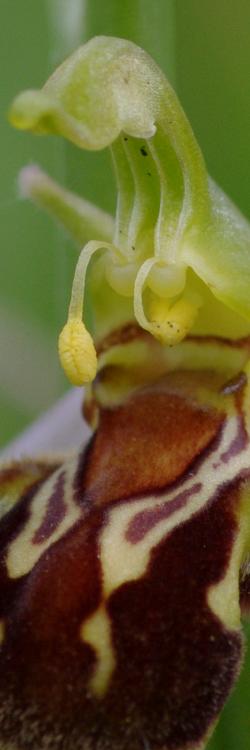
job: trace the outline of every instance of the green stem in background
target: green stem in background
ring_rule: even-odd
[[[85,13],[85,4],[84,0],[56,0],[46,0],[49,25],[51,36],[51,47],[50,54],[51,64],[55,66],[78,46],[82,43],[82,30],[84,25]]]
[[[107,0],[104,4],[103,0],[89,0],[86,4],[84,23],[84,42],[96,35],[111,35],[129,39],[145,49],[156,61],[163,70],[172,84],[176,82],[175,40],[175,23],[176,5],[175,0],[159,0],[155,3],[150,0],[124,0],[120,2],[116,0]]]

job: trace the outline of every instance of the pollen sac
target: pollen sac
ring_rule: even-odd
[[[210,340],[180,344],[177,368],[174,350],[168,350],[169,368],[155,384],[150,381],[151,366],[160,345],[145,333],[124,330],[103,354],[103,367],[91,393],[94,401],[100,397],[98,427],[88,447],[58,465],[25,462],[1,469],[0,491],[5,503],[1,524],[0,696],[1,706],[0,743],[3,750],[48,750],[129,750],[140,750],[147,745],[153,750],[203,748],[237,676],[244,649],[239,610],[240,581],[245,610],[249,596],[249,471],[250,457],[248,404],[249,396],[245,363],[249,353],[240,346]],[[106,389],[108,366],[122,387],[121,367],[115,362],[120,343],[127,336],[125,347],[135,347],[143,365],[146,344],[148,349],[147,366],[140,368],[144,383],[114,405]],[[203,367],[210,361],[225,364],[213,372]],[[190,365],[199,362],[196,372]]]
[[[92,339],[83,322],[77,318],[73,318],[68,320],[61,333],[59,339],[59,354],[61,363],[67,377],[73,385],[80,386],[92,381],[96,375],[97,363],[96,353]]]
[[[181,299],[170,308],[164,301],[158,298],[153,300],[150,306],[150,318],[152,325],[152,331],[156,339],[171,346],[180,342],[185,338],[194,321],[198,311],[196,307],[187,300]]]

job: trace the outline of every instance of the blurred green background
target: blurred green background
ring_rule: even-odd
[[[108,154],[82,154],[72,146],[52,137],[44,139],[16,132],[8,126],[5,114],[14,95],[21,89],[39,87],[53,69],[75,46],[97,33],[125,36],[142,45],[154,56],[175,86],[202,148],[211,174],[238,204],[245,214],[249,216],[250,112],[250,0],[154,0],[105,0],[38,0],[0,0],[0,46],[2,55],[1,78],[1,196],[0,349],[0,447],[8,441],[64,392],[67,385],[58,365],[56,350],[57,334],[65,320],[77,250],[49,218],[27,203],[18,199],[16,182],[19,169],[27,163],[38,163],[63,184],[80,192],[107,210],[113,211],[115,203],[114,185]],[[240,685],[225,711],[209,750],[248,750],[250,746],[250,713],[249,709],[250,667],[249,662],[242,676]]]

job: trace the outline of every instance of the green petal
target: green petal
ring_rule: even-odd
[[[214,295],[227,306],[250,321],[250,227],[249,223],[224,193],[214,182],[210,179],[210,191],[212,207],[212,216],[209,222],[203,224],[199,229],[195,227],[188,232],[183,243],[183,259],[210,288]]]

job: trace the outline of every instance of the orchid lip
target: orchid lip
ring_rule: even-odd
[[[59,462],[23,462],[0,470],[0,493],[5,503],[2,521],[0,642],[1,648],[0,690],[3,724],[0,728],[0,741],[14,748],[32,744],[32,750],[47,746],[73,748],[141,750],[142,744],[179,750],[202,748],[237,677],[244,649],[240,625],[240,604],[249,605],[250,371],[250,225],[209,178],[200,149],[173,90],[148,55],[127,40],[100,37],[87,43],[62,64],[39,92],[25,92],[16,99],[9,116],[15,126],[38,132],[58,133],[82,148],[92,150],[110,146],[119,196],[115,219],[62,189],[35,168],[21,174],[21,191],[59,218],[81,246],[73,282],[68,319],[59,338],[59,354],[65,373],[74,385],[93,384],[86,389],[85,412],[94,431],[88,447]]]

